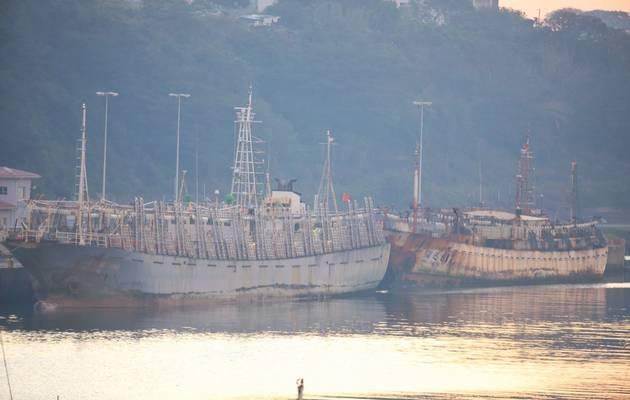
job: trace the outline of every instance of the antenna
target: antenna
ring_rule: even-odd
[[[318,193],[318,199],[324,210],[329,210],[329,200],[332,196],[332,201],[335,213],[338,213],[338,206],[336,200],[336,196],[333,183],[331,158],[332,152],[332,147],[334,140],[329,129],[326,133],[327,139],[326,144],[326,157],[323,166]]]

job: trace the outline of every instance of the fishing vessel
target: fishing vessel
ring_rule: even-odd
[[[472,285],[497,285],[517,283],[590,281],[601,279],[605,270],[608,251],[606,239],[595,222],[580,222],[577,198],[577,163],[572,163],[571,184],[571,214],[569,223],[560,224],[553,222],[539,210],[535,209],[534,190],[531,180],[533,157],[528,140],[521,149],[514,212],[481,208],[463,210],[453,209],[433,210],[421,207],[422,135],[416,149],[416,168],[414,180],[414,199],[411,214],[403,216],[388,213],[385,224],[388,240],[392,246],[387,280],[397,286],[428,287],[446,287]]]
[[[386,271],[390,247],[383,235],[383,220],[375,210],[371,198],[363,198],[362,206],[346,197],[344,211],[337,206],[332,177],[331,155],[332,135],[327,135],[327,152],[318,194],[310,207],[303,203],[300,194],[293,190],[293,181],[281,183],[277,189],[271,190],[268,174],[262,179],[257,159],[256,140],[252,133],[254,118],[251,88],[247,104],[236,108],[238,136],[235,148],[231,192],[226,202],[184,202],[180,200],[184,179],[173,202],[135,200],[130,204],[120,204],[105,200],[91,201],[88,196],[85,164],[86,106],[82,110],[83,121],[77,197],[76,201],[28,201],[23,225],[7,243],[14,255],[32,275],[36,294],[40,301],[65,307],[82,306],[119,307],[192,304],[209,302],[258,301],[275,298],[304,297],[324,297],[370,290],[379,285]]]

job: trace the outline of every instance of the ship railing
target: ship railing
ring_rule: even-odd
[[[56,231],[53,238],[60,243],[67,244],[91,246],[106,248],[109,247],[109,239],[107,234],[91,233],[80,233],[74,232]]]

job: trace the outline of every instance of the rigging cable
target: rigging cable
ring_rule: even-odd
[[[2,333],[3,329],[0,329],[0,346],[2,349],[3,360],[4,364],[7,381],[8,388],[10,397],[10,400],[13,400],[11,384],[10,383],[9,374],[4,346],[3,336]]]

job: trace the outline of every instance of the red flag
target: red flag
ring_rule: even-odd
[[[349,203],[351,199],[349,194],[346,192],[345,191],[342,195],[342,201],[347,204]]]

